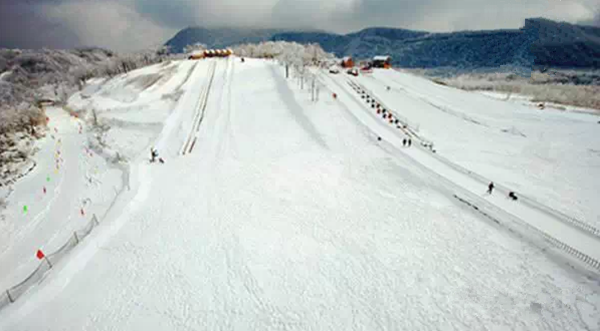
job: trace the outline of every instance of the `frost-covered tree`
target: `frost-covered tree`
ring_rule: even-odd
[[[317,65],[322,61],[333,58],[333,55],[326,52],[317,44],[310,44],[304,45],[293,42],[277,41],[270,41],[257,44],[247,44],[239,45],[233,48],[234,53],[240,56],[259,58],[271,58],[290,65],[295,66]]]
[[[184,47],[184,50],[183,50],[185,54],[189,54],[195,52],[201,52],[207,49],[207,47],[205,44],[201,43],[196,43],[194,44],[188,45]]]
[[[126,54],[118,54],[111,51],[98,48],[90,48],[70,50],[24,50],[0,49],[0,139],[6,143],[0,144],[0,164],[7,164],[13,160],[15,155],[29,155],[30,150],[9,151],[16,145],[16,141],[34,139],[42,133],[45,120],[43,109],[39,107],[39,101],[52,101],[59,104],[64,104],[72,93],[82,88],[88,80],[94,77],[113,76],[145,66],[164,61],[171,57],[168,47],[160,46],[134,53]],[[5,171],[0,168],[0,180],[7,176]],[[12,171],[19,166],[7,166]]]

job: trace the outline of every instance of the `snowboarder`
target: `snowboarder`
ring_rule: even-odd
[[[517,196],[516,195],[513,191],[510,191],[508,195],[508,197],[514,201],[518,200]]]
[[[406,146],[407,142],[407,139],[403,139],[403,146]]]
[[[409,137],[407,144],[408,142],[408,147],[411,147],[412,143],[412,141]]]
[[[492,194],[492,192],[494,188],[494,183],[492,182],[490,182],[488,186],[488,190],[487,192],[488,194]]]
[[[380,141],[383,139],[380,137],[377,138],[379,142]]]
[[[389,86],[387,86],[387,91],[390,91],[391,89],[391,87]]]
[[[150,162],[153,163],[154,163],[156,159],[158,156],[158,151],[153,148],[151,148],[151,158]]]

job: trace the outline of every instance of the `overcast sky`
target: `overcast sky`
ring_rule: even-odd
[[[345,33],[371,26],[382,26],[434,31],[446,31],[507,28],[520,28],[525,18],[540,17],[575,23],[580,22],[600,26],[600,0],[0,0],[0,47],[21,48],[67,48],[85,46],[100,46],[119,51],[129,51],[162,44],[182,28],[193,25],[210,27],[217,26],[311,29],[317,29]]]

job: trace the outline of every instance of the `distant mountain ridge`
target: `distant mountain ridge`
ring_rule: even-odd
[[[600,28],[552,21],[546,19],[526,19],[523,28],[517,29],[439,33],[392,28],[374,27],[343,35],[324,32],[297,32],[275,30],[221,29],[188,28],[183,30],[166,43],[179,53],[185,45],[201,42],[211,47],[225,47],[242,43],[278,40],[302,43],[319,43],[323,49],[340,57],[350,55],[360,59],[369,58],[378,54],[392,55],[394,65],[411,68],[450,68],[473,69],[506,67],[513,68],[549,67],[562,68],[600,68]]]
[[[182,53],[185,46],[197,43],[202,43],[211,48],[223,48],[243,43],[256,43],[269,40],[276,34],[285,32],[285,30],[269,29],[250,29],[228,28],[215,28],[189,27],[178,32],[174,37],[167,41],[165,45],[170,47],[173,52]]]

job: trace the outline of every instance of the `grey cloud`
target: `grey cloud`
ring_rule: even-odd
[[[201,11],[203,7],[205,7],[201,1],[172,1],[150,0],[134,0],[134,7],[140,14],[145,15],[158,24],[170,27],[177,28],[198,24],[198,20],[197,13]]]
[[[0,47],[71,47],[81,45],[92,45],[113,48],[117,50],[132,50],[163,42],[180,29],[192,25],[211,27],[239,27],[316,29],[345,33],[371,26],[382,26],[434,31],[446,31],[472,29],[518,28],[527,17],[542,17],[573,22],[587,21],[600,26],[600,17],[596,0],[502,0],[331,0],[99,0],[31,0],[23,2],[16,0],[0,0]]]
[[[595,26],[600,27],[600,8],[598,10],[597,8],[594,18],[591,20],[590,24]]]
[[[0,47],[9,48],[72,48],[80,45],[80,41],[76,34],[66,25],[59,21],[50,20],[46,17],[42,6],[32,4],[27,2],[23,3],[8,1],[2,1],[0,4]]]
[[[265,20],[276,0],[255,0],[251,1],[237,0],[221,0],[217,1],[207,0],[199,0],[195,1],[187,0],[174,1],[156,0],[134,0],[134,5],[137,11],[161,25],[179,29],[189,26],[198,25],[207,27],[250,26],[261,26],[268,27],[272,23],[269,19]]]

